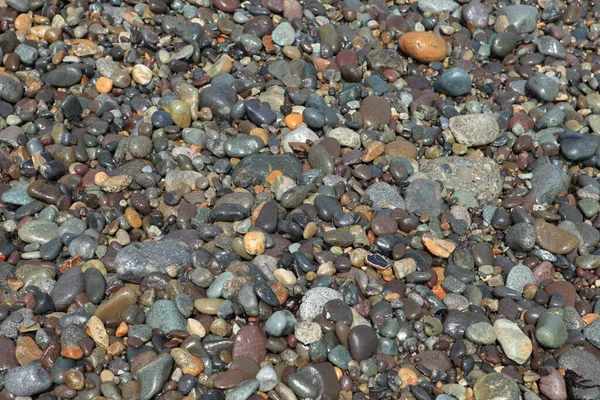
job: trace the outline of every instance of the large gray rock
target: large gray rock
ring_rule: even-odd
[[[490,200],[498,197],[502,190],[503,179],[500,173],[500,170],[496,162],[488,158],[476,158],[456,157],[445,157],[432,160],[421,160],[421,172],[425,174],[429,179],[441,181],[445,188],[451,191],[459,191],[459,190],[471,192],[477,199],[484,200]]]
[[[191,264],[191,250],[189,246],[182,242],[167,240],[144,243],[134,243],[123,248],[118,254],[115,259],[115,268],[119,278],[129,282],[139,282],[146,275],[153,272],[164,272],[167,266],[174,265],[181,269],[185,266]]]
[[[2,72],[0,75],[0,98],[6,101],[11,103],[15,103],[22,98],[24,90],[23,84],[21,82],[15,75],[6,72]]]
[[[284,175],[296,180],[300,175],[302,171],[302,162],[293,156],[285,155],[270,155],[256,154],[242,159],[235,167],[232,176],[233,182],[236,186],[245,188],[249,186],[263,183],[271,172],[275,170],[281,171]]]
[[[237,94],[230,84],[222,83],[218,83],[208,87],[201,92],[200,93],[200,107],[207,107],[211,109],[214,115],[221,119],[229,121],[231,118],[231,108],[237,100]]]
[[[457,142],[469,146],[479,146],[488,144],[492,142],[498,137],[500,132],[498,123],[494,116],[487,114],[467,114],[452,117],[449,122],[449,126],[452,133]]]
[[[416,179],[405,189],[404,196],[406,204],[406,210],[410,213],[414,213],[417,215],[421,215],[425,212],[432,216],[438,216],[441,214],[442,206],[442,198],[441,189],[439,183],[435,181],[423,179]]]
[[[570,180],[569,176],[564,172],[561,165],[552,163],[548,157],[542,157],[535,162],[531,180],[530,180],[532,188],[530,193],[536,197],[538,203],[552,203],[556,196],[562,191],[568,189]]]
[[[4,379],[5,389],[14,396],[30,396],[46,391],[52,384],[50,374],[43,368],[35,363],[29,363],[31,364],[14,368],[8,371]]]

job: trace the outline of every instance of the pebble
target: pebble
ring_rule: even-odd
[[[443,60],[446,56],[447,52],[446,42],[443,37],[430,31],[422,32],[418,32],[408,32],[401,35],[398,41],[399,47],[404,53],[418,61],[424,63],[429,63]]]
[[[434,87],[437,92],[453,97],[466,95],[470,93],[472,83],[469,74],[461,68],[456,67],[444,71],[436,81]]]
[[[492,116],[487,114],[469,114],[465,115],[460,115],[452,117],[449,121],[449,126],[456,141],[470,147],[486,145],[494,141],[500,134],[498,123],[496,119]]]
[[[182,268],[190,263],[190,252],[189,248],[186,244],[179,242],[171,242],[167,240],[166,241],[129,245],[122,249],[114,260],[116,271],[122,279],[132,282],[138,282],[147,274],[151,272],[164,272],[168,266],[173,265],[178,268]]]
[[[498,319],[493,326],[497,339],[507,357],[518,364],[522,364],[525,363],[531,354],[533,349],[531,340],[522,332],[518,325],[511,321],[504,319]]]
[[[15,367],[9,370],[4,378],[4,385],[7,391],[15,396],[32,396],[43,392],[50,388],[52,384],[52,381],[49,373],[39,365],[35,363],[31,363],[25,366]]]
[[[478,199],[492,199],[496,197],[501,193],[502,185],[502,178],[497,164],[485,158],[474,158],[446,157],[424,162],[421,171],[432,179],[439,180],[448,189],[455,191],[463,190],[471,193]]]

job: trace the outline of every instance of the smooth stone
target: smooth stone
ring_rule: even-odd
[[[266,393],[272,390],[276,387],[279,382],[279,379],[275,370],[272,365],[266,365],[260,369],[255,378],[260,382],[259,390]]]
[[[486,114],[467,114],[452,117],[449,121],[449,126],[456,141],[469,147],[486,145],[496,140],[500,133],[498,122],[492,115]]]
[[[280,46],[287,46],[292,45],[295,41],[295,32],[293,28],[290,23],[286,22],[282,22],[273,30],[272,35],[273,42]]]
[[[375,352],[377,348],[377,335],[374,329],[368,326],[355,326],[350,332],[348,336],[348,346],[354,360],[361,361],[370,358]]]
[[[574,348],[561,354],[558,359],[558,368],[567,369],[572,371],[583,378],[595,382],[600,381],[600,360],[589,352],[578,348]]]
[[[367,195],[372,202],[372,208],[377,209],[388,208],[392,210],[398,208],[405,209],[406,205],[404,200],[400,194],[396,187],[390,185],[384,182],[378,182],[366,188],[365,195],[366,197]]]
[[[166,240],[144,243],[137,243],[126,246],[116,255],[114,263],[116,271],[120,278],[127,281],[137,283],[147,274],[153,272],[165,272],[166,267],[173,265],[180,269],[191,264],[191,254],[189,246],[182,242]]]
[[[308,160],[312,168],[320,170],[326,175],[331,175],[334,171],[334,159],[327,151],[324,147],[318,144],[314,144],[311,148],[308,153]]]
[[[260,384],[259,380],[255,379],[247,379],[249,380],[242,381],[225,396],[225,400],[246,400],[250,398],[259,388]]]
[[[28,204],[35,200],[28,195],[28,184],[20,184],[15,186],[9,190],[3,193],[1,197],[2,201],[9,204],[20,205],[20,206]]]
[[[509,376],[503,373],[490,373],[479,377],[473,386],[473,391],[475,400],[488,400],[492,399],[497,400],[521,400],[521,394],[519,386],[515,380]]]
[[[447,11],[449,13],[453,12],[459,8],[459,4],[451,0],[418,0],[418,7],[423,13],[438,14],[443,11]]]
[[[518,364],[524,364],[532,353],[533,348],[531,340],[523,333],[516,323],[505,319],[498,319],[494,324],[494,331],[496,334],[497,339],[507,357]]]
[[[85,290],[83,275],[81,271],[81,266],[76,266],[68,269],[59,277],[50,293],[50,295],[53,301],[56,311],[65,311],[73,302],[76,296]]]
[[[140,386],[140,393],[139,395],[142,400],[150,400],[161,390],[170,376],[173,365],[173,359],[169,353],[162,353],[140,368],[135,374]]]
[[[519,33],[529,33],[535,30],[538,22],[538,12],[536,7],[525,5],[513,5],[507,7],[502,10],[502,13],[507,17],[510,24],[514,25]]]
[[[287,376],[287,383],[290,388],[295,394],[301,398],[316,398],[317,394],[317,389],[312,383],[309,379],[298,373],[294,373]]]
[[[344,127],[339,127],[331,130],[326,134],[326,137],[333,138],[337,140],[341,146],[346,147],[354,148],[355,149],[361,147],[361,142],[360,135],[356,132],[348,128]]]
[[[234,168],[232,178],[235,185],[241,187],[245,188],[251,185],[255,185],[263,183],[271,172],[275,170],[281,171],[284,175],[296,180],[300,175],[302,171],[302,163],[297,158],[286,155],[269,155],[257,154],[245,158],[238,162]]]
[[[323,363],[310,364],[306,366],[299,368],[297,372],[309,379],[318,390],[317,398],[324,395],[332,399],[337,399],[341,389],[333,365],[329,362],[321,362]]]
[[[446,42],[443,37],[431,31],[419,32],[416,31],[412,32],[408,32],[401,35],[398,41],[399,47],[404,53],[418,61],[424,63],[429,63],[444,60],[447,54],[447,47]]]
[[[41,78],[43,82],[54,87],[62,87],[66,88],[75,85],[81,81],[83,74],[80,68],[76,66],[72,65],[67,65],[69,66],[60,67],[45,74]]]
[[[267,352],[265,348],[265,344],[267,340],[265,335],[262,329],[256,326],[244,326],[237,332],[232,352],[234,359],[239,356],[243,356],[250,357],[258,363],[262,362],[266,356]]]
[[[530,224],[526,222],[521,222],[512,226],[506,231],[505,240],[507,246],[516,251],[523,252],[527,252],[533,249],[536,241],[535,228]]]
[[[268,335],[271,336],[280,337],[288,335],[293,332],[297,321],[293,314],[287,310],[280,310],[273,313],[265,323],[265,329]]]
[[[121,315],[124,310],[131,305],[136,304],[138,297],[134,289],[130,287],[122,287],[107,300],[99,305],[94,313],[100,320],[105,321],[115,320],[120,322],[122,319]],[[88,271],[84,274],[87,275]],[[90,268],[91,270],[96,268]]]
[[[536,242],[539,246],[548,251],[555,254],[566,254],[577,248],[579,245],[579,238],[575,235],[559,228],[549,223],[545,222],[542,218],[537,218],[533,225],[536,233]]]
[[[596,320],[585,328],[583,330],[584,335],[588,342],[594,346],[600,349],[600,322],[597,318]]]
[[[551,204],[557,195],[562,191],[568,189],[570,181],[569,176],[563,172],[561,165],[554,164],[548,157],[542,157],[535,162],[530,181],[532,186],[531,192],[530,193],[536,197],[538,203],[542,204],[545,203]]]
[[[214,115],[219,118],[228,121],[231,119],[231,109],[238,99],[237,93],[236,92],[231,85],[224,83],[216,83],[206,88],[200,92],[200,108],[205,107],[210,108]]]
[[[450,157],[444,157],[432,160],[421,160],[421,172],[425,174],[430,180],[439,180],[447,190],[456,191],[466,191],[472,193],[477,199],[490,200],[499,196],[502,190],[503,179],[498,166],[494,161],[487,158],[468,158],[452,156]]]
[[[519,293],[523,293],[523,288],[528,284],[535,284],[536,282],[535,276],[531,269],[523,264],[519,264],[513,267],[512,267],[507,276],[506,281],[506,286],[511,289]]]
[[[547,76],[541,73],[537,72],[527,80],[527,88],[532,94],[535,97],[539,100],[545,102],[552,102],[555,100],[559,93],[560,88],[558,83],[554,79]]]
[[[478,322],[471,325],[466,329],[465,334],[466,338],[472,342],[478,344],[482,345],[491,344],[495,343],[496,339],[496,335],[494,329],[492,325],[486,322]]]
[[[9,370],[4,378],[4,386],[9,393],[15,396],[31,396],[45,391],[51,387],[52,381],[49,373],[43,368],[35,363],[30,363],[30,364],[13,368]]]
[[[242,158],[258,153],[264,146],[263,140],[256,136],[238,135],[238,136],[231,138],[226,139],[223,145],[224,150],[226,154],[230,157]]]
[[[413,213],[417,215],[422,215],[426,213],[431,216],[439,216],[442,211],[442,197],[441,188],[438,182],[432,180],[420,179],[415,179],[406,188],[404,194],[404,198],[406,205],[406,209],[409,213]]]
[[[186,320],[179,312],[176,306],[172,301],[166,300],[158,300],[151,306],[146,315],[146,323],[154,329],[159,329],[162,333],[167,333],[174,330],[186,330]]]
[[[386,125],[390,123],[392,116],[390,104],[385,98],[373,95],[371,95],[363,99],[360,104],[360,112],[363,118],[363,124],[365,128],[377,129],[381,123],[382,124]]]
[[[455,67],[456,68],[451,68],[445,71],[439,76],[434,85],[435,91],[446,95],[454,97],[468,95],[471,91],[471,84],[472,86],[471,78],[467,72],[461,68]]]
[[[599,146],[599,141],[594,137],[571,132],[563,136],[560,141],[560,147],[561,153],[567,160],[574,161],[583,161],[593,156],[596,152]]]
[[[561,317],[551,312],[546,312],[537,320],[535,336],[537,341],[545,348],[558,348],[566,343],[568,336],[567,328]]]
[[[54,223],[43,219],[37,219],[29,222],[22,226],[18,231],[19,239],[27,243],[37,243],[44,244],[56,237],[58,237],[58,231],[59,227]]]
[[[292,148],[290,146],[290,142],[295,142],[306,143],[307,141],[316,142],[319,140],[319,136],[313,131],[305,125],[301,124],[295,129],[284,135],[283,136],[281,142],[284,152],[292,152]],[[359,143],[360,146],[360,140]]]
[[[551,36],[546,35],[539,37],[537,44],[538,51],[543,54],[549,56],[559,59],[564,59],[568,56],[562,44],[555,38]]]
[[[6,72],[0,72],[0,97],[7,102],[11,103],[15,103],[23,98],[24,89],[23,85],[19,79],[14,75],[10,73]]]

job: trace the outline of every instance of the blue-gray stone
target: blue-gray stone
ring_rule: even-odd
[[[456,67],[447,70],[442,73],[436,81],[434,85],[434,88],[436,92],[448,95],[453,97],[466,95],[470,93],[472,83],[469,74],[461,68]]]
[[[265,330],[269,336],[280,337],[288,335],[294,332],[294,328],[297,322],[295,317],[290,311],[286,310],[280,310],[273,313],[265,323]]]
[[[15,186],[9,190],[3,193],[1,197],[2,201],[9,204],[20,205],[25,205],[30,203],[35,200],[27,194],[28,184],[20,184]]]
[[[159,329],[161,332],[166,333],[173,330],[186,330],[186,320],[179,312],[175,304],[169,300],[158,300],[149,309],[146,316],[146,323],[154,329]]]
[[[10,369],[7,373],[4,379],[4,386],[9,393],[15,396],[31,396],[46,391],[53,384],[49,373],[37,363],[33,362],[29,364]]]
[[[180,269],[187,265],[191,265],[191,251],[188,245],[182,242],[167,240],[144,243],[136,243],[126,246],[119,252],[115,258],[115,269],[120,279],[130,282],[139,282],[146,275],[152,272],[164,272],[167,266],[174,265]]]

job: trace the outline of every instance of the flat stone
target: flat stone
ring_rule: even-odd
[[[507,357],[518,364],[524,364],[532,353],[533,348],[531,340],[523,333],[516,323],[505,319],[498,319],[494,324],[494,332],[496,333],[497,339]]]
[[[232,354],[234,359],[239,356],[243,356],[250,357],[258,363],[262,362],[266,355],[266,351],[265,347],[266,341],[266,337],[262,329],[256,326],[244,326],[237,333],[234,344]]]
[[[453,191],[457,191],[461,190],[471,192],[477,199],[486,200],[490,200],[499,196],[502,190],[503,179],[498,166],[494,161],[487,158],[467,158],[450,156],[452,157],[444,157],[432,160],[421,160],[421,171],[431,180],[440,180],[446,189]]]
[[[167,266],[174,265],[180,269],[191,264],[191,252],[189,247],[185,243],[167,240],[144,243],[137,243],[126,246],[119,252],[115,258],[115,269],[120,278],[130,282],[139,282],[147,274],[153,272],[164,272]]]
[[[9,370],[4,379],[4,386],[8,392],[15,396],[31,396],[46,391],[53,384],[49,373],[39,365],[33,363],[25,366],[16,367]]]
[[[166,300],[157,300],[149,309],[146,316],[146,323],[154,329],[159,329],[162,333],[167,333],[173,330],[186,330],[186,320],[179,312],[176,306],[172,301]]]
[[[21,240],[27,243],[37,243],[44,244],[56,237],[58,237],[58,225],[49,221],[41,219],[33,220],[23,225],[18,231],[18,235]]]
[[[109,299],[98,306],[94,314],[101,320],[104,321],[115,320],[120,322],[122,319],[121,314],[127,307],[136,303],[138,298],[134,289],[130,287],[123,287],[113,294]]]
[[[506,281],[506,286],[511,289],[519,293],[523,293],[523,288],[528,284],[535,284],[536,280],[534,274],[530,268],[522,264],[517,264],[516,266],[512,267],[507,276]]]
[[[390,185],[384,182],[378,182],[368,187],[364,194],[372,200],[372,207],[375,209],[387,208],[392,209],[399,208],[404,209],[406,205],[404,200],[396,187]]]
[[[521,395],[519,387],[516,381],[507,375],[502,373],[493,373],[489,374],[486,374],[477,379],[477,380],[473,386],[473,391],[475,400],[487,400],[491,399],[500,400],[521,400]]]
[[[566,254],[577,248],[579,245],[579,238],[575,235],[546,222],[542,218],[537,218],[533,225],[536,233],[536,242],[539,246],[548,251],[557,254]]]
[[[497,120],[492,115],[486,114],[467,114],[453,117],[449,120],[449,126],[457,142],[469,146],[480,146],[488,144],[492,142],[498,137],[500,132]]]

